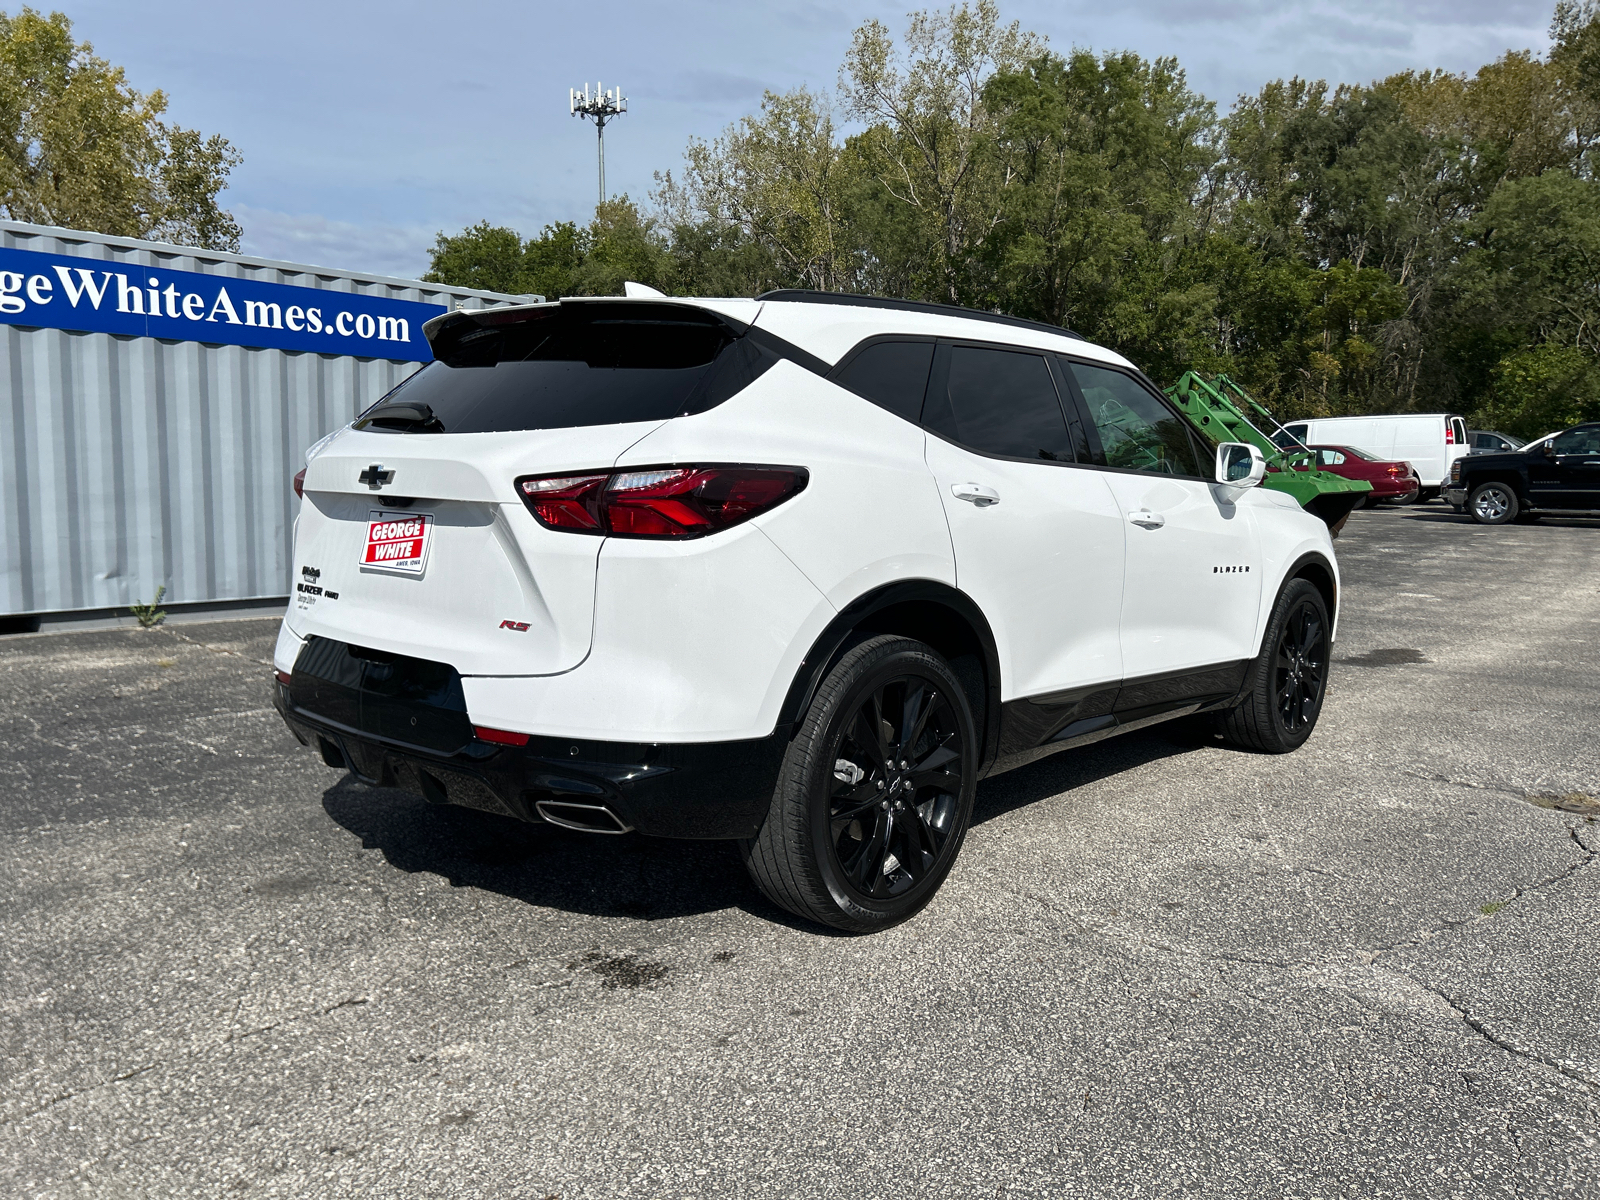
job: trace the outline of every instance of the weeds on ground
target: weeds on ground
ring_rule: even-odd
[[[129,609],[142,628],[152,628],[160,624],[168,614],[164,611],[157,608],[161,601],[166,589],[164,585],[159,585],[152,601],[148,604],[136,603]]]

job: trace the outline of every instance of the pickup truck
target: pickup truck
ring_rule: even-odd
[[[1600,421],[1575,426],[1515,451],[1475,454],[1454,460],[1442,496],[1449,505],[1464,509],[1479,524],[1496,525],[1536,519],[1542,513],[1562,511],[1600,513]]]

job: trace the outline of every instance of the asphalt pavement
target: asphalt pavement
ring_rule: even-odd
[[[268,704],[272,619],[0,638],[0,1195],[20,1197],[681,1197],[1445,1197],[1600,1196],[1600,531],[1600,520],[1479,528],[1437,506],[1357,512],[1337,543],[1346,589],[1330,699],[1312,741],[1289,757],[1243,754],[1164,727],[1055,757],[980,785],[973,831],[942,894],[912,923],[870,938],[837,937],[789,919],[758,896],[730,845],[591,836],[520,824],[358,784],[295,743]]]

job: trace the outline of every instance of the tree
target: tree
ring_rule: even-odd
[[[659,176],[658,204],[677,213],[679,226],[706,221],[738,230],[743,237],[763,248],[788,280],[797,285],[824,290],[853,290],[857,273],[846,208],[852,185],[850,168],[855,157],[844,154],[835,140],[833,118],[825,102],[804,88],[785,94],[765,93],[759,114],[746,117],[709,144],[696,138],[687,147],[681,184],[668,174]]]
[[[865,168],[875,178],[881,196],[899,206],[921,246],[922,260],[913,289],[929,298],[953,302],[988,303],[992,299],[972,275],[988,237],[1000,219],[1001,193],[1008,181],[990,149],[995,121],[983,100],[984,87],[995,73],[1018,71],[1043,48],[1039,39],[1015,23],[1002,27],[994,0],[978,0],[978,4],[911,14],[902,56],[883,23],[870,19],[855,31],[840,77],[847,111],[870,125],[856,143]]]
[[[434,247],[430,250],[431,268],[423,277],[424,281],[502,293],[521,294],[528,291],[526,254],[521,236],[515,230],[481,221],[456,235],[437,234]]]
[[[29,7],[13,18],[0,12],[0,210],[12,219],[237,252],[241,228],[216,200],[240,156],[226,140],[163,122],[167,99],[161,90],[142,95],[126,84],[124,71],[95,56],[91,44],[73,40],[71,22],[59,11],[46,18]]]
[[[554,300],[566,295],[616,295],[628,279],[651,286],[673,286],[673,259],[655,217],[644,217],[626,196],[600,205],[592,222],[584,228],[567,221],[545,226],[537,237],[525,240],[514,230],[482,221],[455,235],[438,234],[430,254],[431,264],[423,280],[519,295],[538,294]]]
[[[1209,174],[1220,156],[1212,141],[1217,126],[1212,104],[1192,92],[1174,59],[1147,61],[1128,51],[1097,57],[1081,49],[1065,59],[1049,53],[1035,58],[1023,71],[996,74],[984,88],[983,101],[994,121],[993,149],[1008,185],[1001,194],[1000,218],[989,241],[996,296],[1009,311],[1072,327],[1165,370],[1193,357],[1190,343],[1205,342],[1216,287],[1195,277],[1187,259],[1204,239],[1210,196]]]

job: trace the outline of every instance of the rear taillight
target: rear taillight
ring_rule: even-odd
[[[307,468],[303,468],[294,475],[292,480],[293,488],[297,498],[303,498],[304,482]]]
[[[279,670],[274,670],[276,681],[286,687],[290,686],[292,682],[292,678],[290,673]]]
[[[1406,469],[1398,465],[1392,465],[1387,468],[1387,473],[1393,477],[1397,477],[1405,473]]]
[[[1455,437],[1453,428],[1447,422],[1446,431],[1446,436],[1445,441],[1447,445],[1451,445],[1455,444]]]
[[[517,487],[531,513],[547,528],[580,533],[645,538],[687,538],[713,533],[740,523],[783,502],[805,488],[809,475],[802,467],[742,466],[672,466],[639,468],[613,473],[569,474],[518,479]]]

